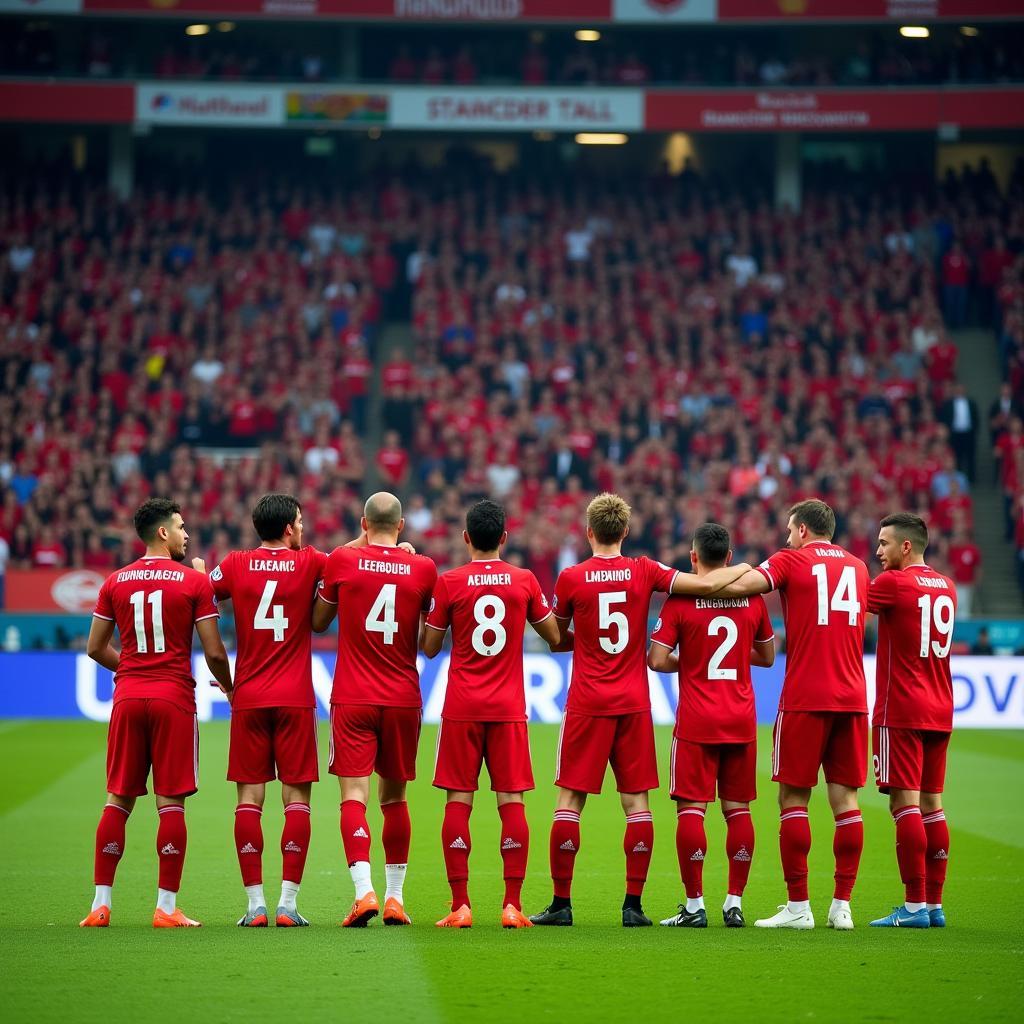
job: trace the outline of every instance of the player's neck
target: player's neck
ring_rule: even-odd
[[[367,546],[397,547],[398,543],[398,537],[397,533],[371,533],[367,532]]]
[[[282,549],[288,547],[287,543],[282,539],[270,541],[263,541],[260,548],[269,549]]]
[[[904,562],[900,567],[903,570],[914,568],[925,567],[926,563],[923,554],[919,556],[913,556]]]
[[[827,537],[814,535],[809,535],[798,547],[803,548],[815,544],[825,544],[832,545],[833,541]]]
[[[147,546],[146,552],[143,558],[169,558],[171,557],[168,549],[163,546]]]
[[[592,544],[592,553],[594,557],[609,558],[617,557],[621,556],[621,542],[613,544],[600,544],[596,543]]]
[[[480,551],[470,548],[471,561],[500,561],[500,549],[496,549],[490,552]]]

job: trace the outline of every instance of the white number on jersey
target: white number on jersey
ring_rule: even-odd
[[[737,669],[721,668],[721,663],[737,642],[738,636],[738,629],[734,621],[726,616],[718,616],[711,620],[708,626],[708,636],[713,637],[725,632],[725,638],[710,659],[708,669],[708,680],[737,680]]]
[[[274,642],[282,642],[285,638],[285,631],[289,624],[289,620],[284,614],[284,608],[281,604],[270,606],[278,584],[276,580],[267,580],[253,623],[254,629],[263,630],[272,630]],[[272,614],[269,618],[267,614],[269,610]]]
[[[502,599],[494,595],[484,595],[477,599],[473,608],[473,614],[477,625],[472,634],[472,646],[478,654],[489,657],[499,654],[506,646],[507,634],[503,624],[506,613],[506,606]],[[487,643],[488,633],[494,638]]]
[[[954,608],[952,599],[946,595],[938,595],[933,602],[931,594],[923,594],[918,601],[921,612],[921,634],[920,657],[927,658],[931,652],[940,659],[948,657],[953,639]],[[943,640],[931,641],[932,624]]]
[[[137,650],[140,653],[148,653],[148,640],[145,622],[145,605],[147,597],[144,591],[137,591],[131,594],[129,600],[133,607]],[[165,653],[165,640],[162,614],[163,592],[157,589],[148,595],[148,602],[151,606],[153,625],[153,647],[154,653]]]
[[[368,632],[380,632],[383,636],[383,644],[388,645],[393,645],[395,636],[398,631],[398,625],[395,616],[396,594],[397,588],[396,584],[390,583],[383,585],[368,614],[365,621],[365,627]]]
[[[849,626],[857,626],[862,604],[856,599],[856,569],[852,566],[846,566],[842,569],[834,592],[829,600],[826,565],[819,563],[812,566],[811,571],[817,582],[818,611],[817,624],[821,626],[829,625],[829,610],[847,614]]]
[[[602,632],[610,630],[613,625],[616,629],[616,638],[613,642],[609,636],[599,636],[600,647],[607,653],[616,655],[625,649],[629,640],[628,620],[622,612],[610,610],[612,605],[625,603],[627,599],[625,591],[599,593],[599,628]]]

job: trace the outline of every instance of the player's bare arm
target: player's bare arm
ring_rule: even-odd
[[[679,655],[660,643],[652,642],[648,652],[648,668],[660,673],[677,673],[679,668]]]
[[[115,626],[113,622],[99,617],[93,617],[87,641],[86,651],[89,657],[105,668],[112,672],[116,672],[119,664],[119,653],[112,647],[111,642]]]
[[[337,613],[337,606],[328,602],[317,596],[315,600],[312,616],[311,623],[313,631],[319,634],[324,632],[329,628]]]
[[[448,628],[443,630],[427,624],[425,616],[421,616],[421,621],[419,635],[419,649],[429,658],[433,658],[442,650],[444,638]]]
[[[741,578],[751,567],[746,563],[739,563],[736,565],[719,568],[700,576],[690,573],[679,572],[674,579],[671,593],[676,594],[683,594],[693,596],[708,596],[721,591],[724,586],[729,585]]]
[[[369,540],[367,532],[364,530],[358,537],[345,544],[344,547],[351,548],[360,548],[368,546]],[[410,542],[404,541],[397,544],[398,549],[403,551],[408,554],[416,554],[416,548]]]
[[[757,667],[769,668],[775,663],[776,650],[775,639],[773,637],[763,641],[754,641],[751,652],[751,665]]]
[[[229,660],[215,618],[208,618],[198,621],[195,625],[204,653],[206,662],[219,687],[230,699],[233,689]]]
[[[735,597],[752,596],[767,593],[770,589],[769,583],[763,574],[747,566],[745,572],[737,579],[717,588],[713,592],[722,597]],[[723,572],[726,570],[716,570],[716,572]]]
[[[571,646],[562,648],[562,632],[556,615],[550,614],[543,619],[535,623],[530,624],[534,630],[548,645],[551,651],[556,653],[565,650],[571,650]],[[567,635],[571,639],[573,635],[570,630]]]

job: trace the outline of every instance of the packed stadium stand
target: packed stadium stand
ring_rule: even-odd
[[[356,189],[139,187],[128,202],[72,181],[9,184],[0,201],[0,322],[4,385],[0,405],[0,527],[15,567],[76,565],[105,570],[129,560],[128,516],[150,492],[181,499],[197,550],[213,562],[248,535],[248,509],[265,490],[293,491],[301,497],[310,542],[329,548],[355,532],[367,484],[378,480],[407,499],[408,537],[443,567],[461,559],[461,517],[468,500],[492,494],[509,507],[512,556],[535,570],[547,592],[559,567],[577,561],[584,544],[581,509],[594,489],[620,489],[636,508],[628,549],[686,565],[692,528],[710,517],[732,530],[738,557],[755,562],[779,545],[784,507],[805,494],[823,495],[840,510],[839,540],[870,564],[878,515],[900,506],[923,512],[939,529],[932,562],[951,571],[969,600],[981,556],[972,536],[972,460],[956,448],[957,354],[945,322],[990,321],[997,327],[1007,386],[990,411],[1010,531],[1024,560],[1024,263],[1024,176],[1019,168],[1005,195],[983,167],[947,179],[937,191],[906,190],[835,172],[808,189],[800,215],[773,210],[758,194],[720,188],[691,172],[676,178],[548,181],[486,173],[480,165],[438,177],[378,176]],[[366,401],[375,363],[380,366],[385,434],[377,451],[366,450]],[[394,351],[378,349],[382,322],[405,323]]]

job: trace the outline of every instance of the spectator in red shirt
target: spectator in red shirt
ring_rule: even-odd
[[[974,590],[981,577],[981,553],[979,548],[964,531],[958,531],[951,540],[948,551],[951,577],[957,585],[958,607],[958,615],[969,618],[972,614]]]
[[[64,546],[57,537],[53,527],[45,524],[40,531],[38,538],[32,547],[31,559],[33,567],[40,568],[56,568],[63,567],[66,562],[66,552]]]
[[[378,469],[389,486],[400,488],[405,486],[409,475],[409,455],[401,446],[401,438],[396,430],[387,430],[384,437],[384,443],[378,452],[376,458]]]
[[[968,291],[971,269],[970,262],[959,240],[955,239],[943,258],[942,263],[943,305],[946,320],[952,328],[961,328],[966,322]]]

